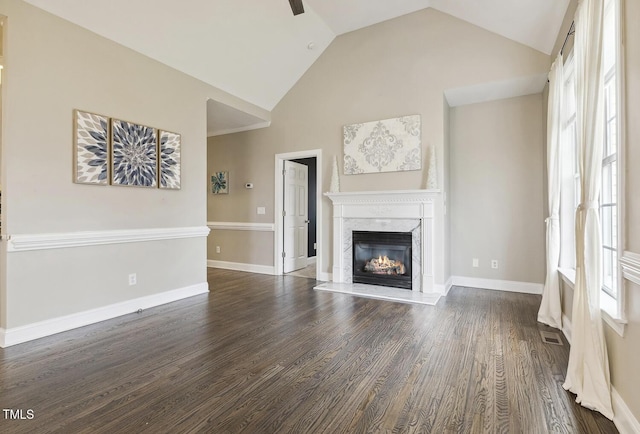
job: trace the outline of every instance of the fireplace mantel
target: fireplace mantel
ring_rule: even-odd
[[[417,282],[413,287],[415,291],[430,292],[437,291],[434,281],[434,231],[441,230],[440,225],[435,229],[436,209],[441,199],[440,190],[397,190],[393,191],[373,191],[324,193],[333,203],[333,282],[351,283],[352,266],[351,262],[351,230],[360,225],[365,226],[364,230],[388,230],[398,224],[409,230],[413,226],[417,226],[414,231],[418,235],[416,241],[419,247],[419,263],[420,275]]]
[[[324,195],[330,198],[334,205],[339,204],[382,203],[417,203],[427,201],[432,201],[441,194],[440,190],[396,190],[390,191],[370,191],[348,192],[324,193]]]

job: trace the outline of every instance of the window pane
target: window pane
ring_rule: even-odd
[[[612,190],[611,195],[611,202],[613,203],[617,203],[617,189],[618,185],[617,178],[617,162],[615,159],[611,164],[611,186]]]
[[[606,71],[615,65],[616,46],[615,35],[615,11],[614,7],[607,7],[605,12],[603,34],[603,56],[604,70]]]
[[[612,241],[611,246],[612,248],[617,250],[618,243],[617,240],[618,223],[617,206],[612,204],[611,209],[611,220],[612,218],[611,235]]]
[[[611,295],[615,297],[616,296],[615,285],[616,280],[615,273],[614,259],[615,253],[607,249],[603,249],[603,285],[605,290]]]
[[[602,167],[602,176],[601,197],[600,204],[609,204],[612,202],[611,185],[611,165],[607,164]]]
[[[612,234],[612,206],[603,206],[601,209],[602,241],[603,247],[612,247],[612,241],[613,243]]]

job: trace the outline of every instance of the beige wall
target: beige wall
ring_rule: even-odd
[[[232,178],[240,182],[251,179],[260,191],[253,191],[250,197],[242,194],[231,194],[226,198],[209,195],[208,220],[260,221],[255,213],[254,195],[266,204],[269,221],[273,223],[274,183],[274,154],[321,148],[325,166],[320,168],[324,177],[323,191],[327,191],[330,181],[330,166],[334,156],[342,157],[342,125],[419,113],[422,118],[423,157],[427,155],[428,146],[435,146],[438,157],[438,171],[441,186],[445,176],[444,127],[443,93],[445,89],[456,88],[545,73],[550,65],[548,56],[432,9],[426,9],[418,12],[339,36],[283,99],[273,111],[271,128],[211,138],[209,142],[209,172],[220,167],[222,162],[235,169]],[[425,188],[426,170],[412,172],[341,176],[341,191],[414,189]],[[323,272],[331,271],[331,205],[325,198],[323,215],[319,217],[323,226]],[[436,271],[436,283],[444,283],[446,263]],[[229,160],[241,160],[242,166],[235,166]],[[444,234],[438,234],[438,242],[443,243]],[[264,246],[265,251],[273,250],[273,245]]]
[[[3,232],[7,234],[33,234],[107,230],[206,226],[206,100],[211,97],[236,106],[238,100],[188,76],[18,0],[0,0],[0,14],[6,15],[3,86],[4,98],[2,160],[0,170],[3,192]],[[206,284],[206,239],[190,239],[13,253],[5,253],[6,243],[2,243],[2,265],[7,275],[0,284],[0,328],[12,328],[196,284]],[[182,189],[178,191],[108,186],[104,187],[74,184],[72,180],[73,111],[77,108],[182,133]],[[128,273],[137,273],[138,285],[128,286]]]
[[[542,96],[539,94],[459,107],[451,109],[451,173],[451,265],[452,275],[539,283],[544,282],[544,226],[542,188]],[[489,262],[494,259],[499,260],[499,269],[492,269]],[[479,268],[472,267],[472,258],[479,258]]]

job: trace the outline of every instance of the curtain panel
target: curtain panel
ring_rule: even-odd
[[[604,5],[602,0],[582,0],[578,6],[575,19],[576,28],[574,50],[577,94],[576,135],[578,150],[578,163],[581,182],[581,201],[576,213],[576,277],[572,313],[572,341],[566,379],[563,387],[576,394],[576,401],[585,407],[599,411],[609,419],[613,418],[611,399],[609,366],[600,308],[600,294],[602,283],[601,246],[598,201],[600,191],[604,113],[602,51],[602,45]]]
[[[564,68],[562,54],[560,52],[551,67],[549,78],[549,90],[547,116],[547,151],[548,201],[549,215],[546,219],[546,276],[541,303],[538,314],[538,321],[558,329],[562,329],[562,310],[560,294],[560,287],[558,269],[560,254],[560,228],[559,215],[561,184],[561,143],[564,82]]]

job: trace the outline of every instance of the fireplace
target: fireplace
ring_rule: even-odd
[[[353,282],[395,287],[412,290],[412,232],[407,232],[352,231]]]

